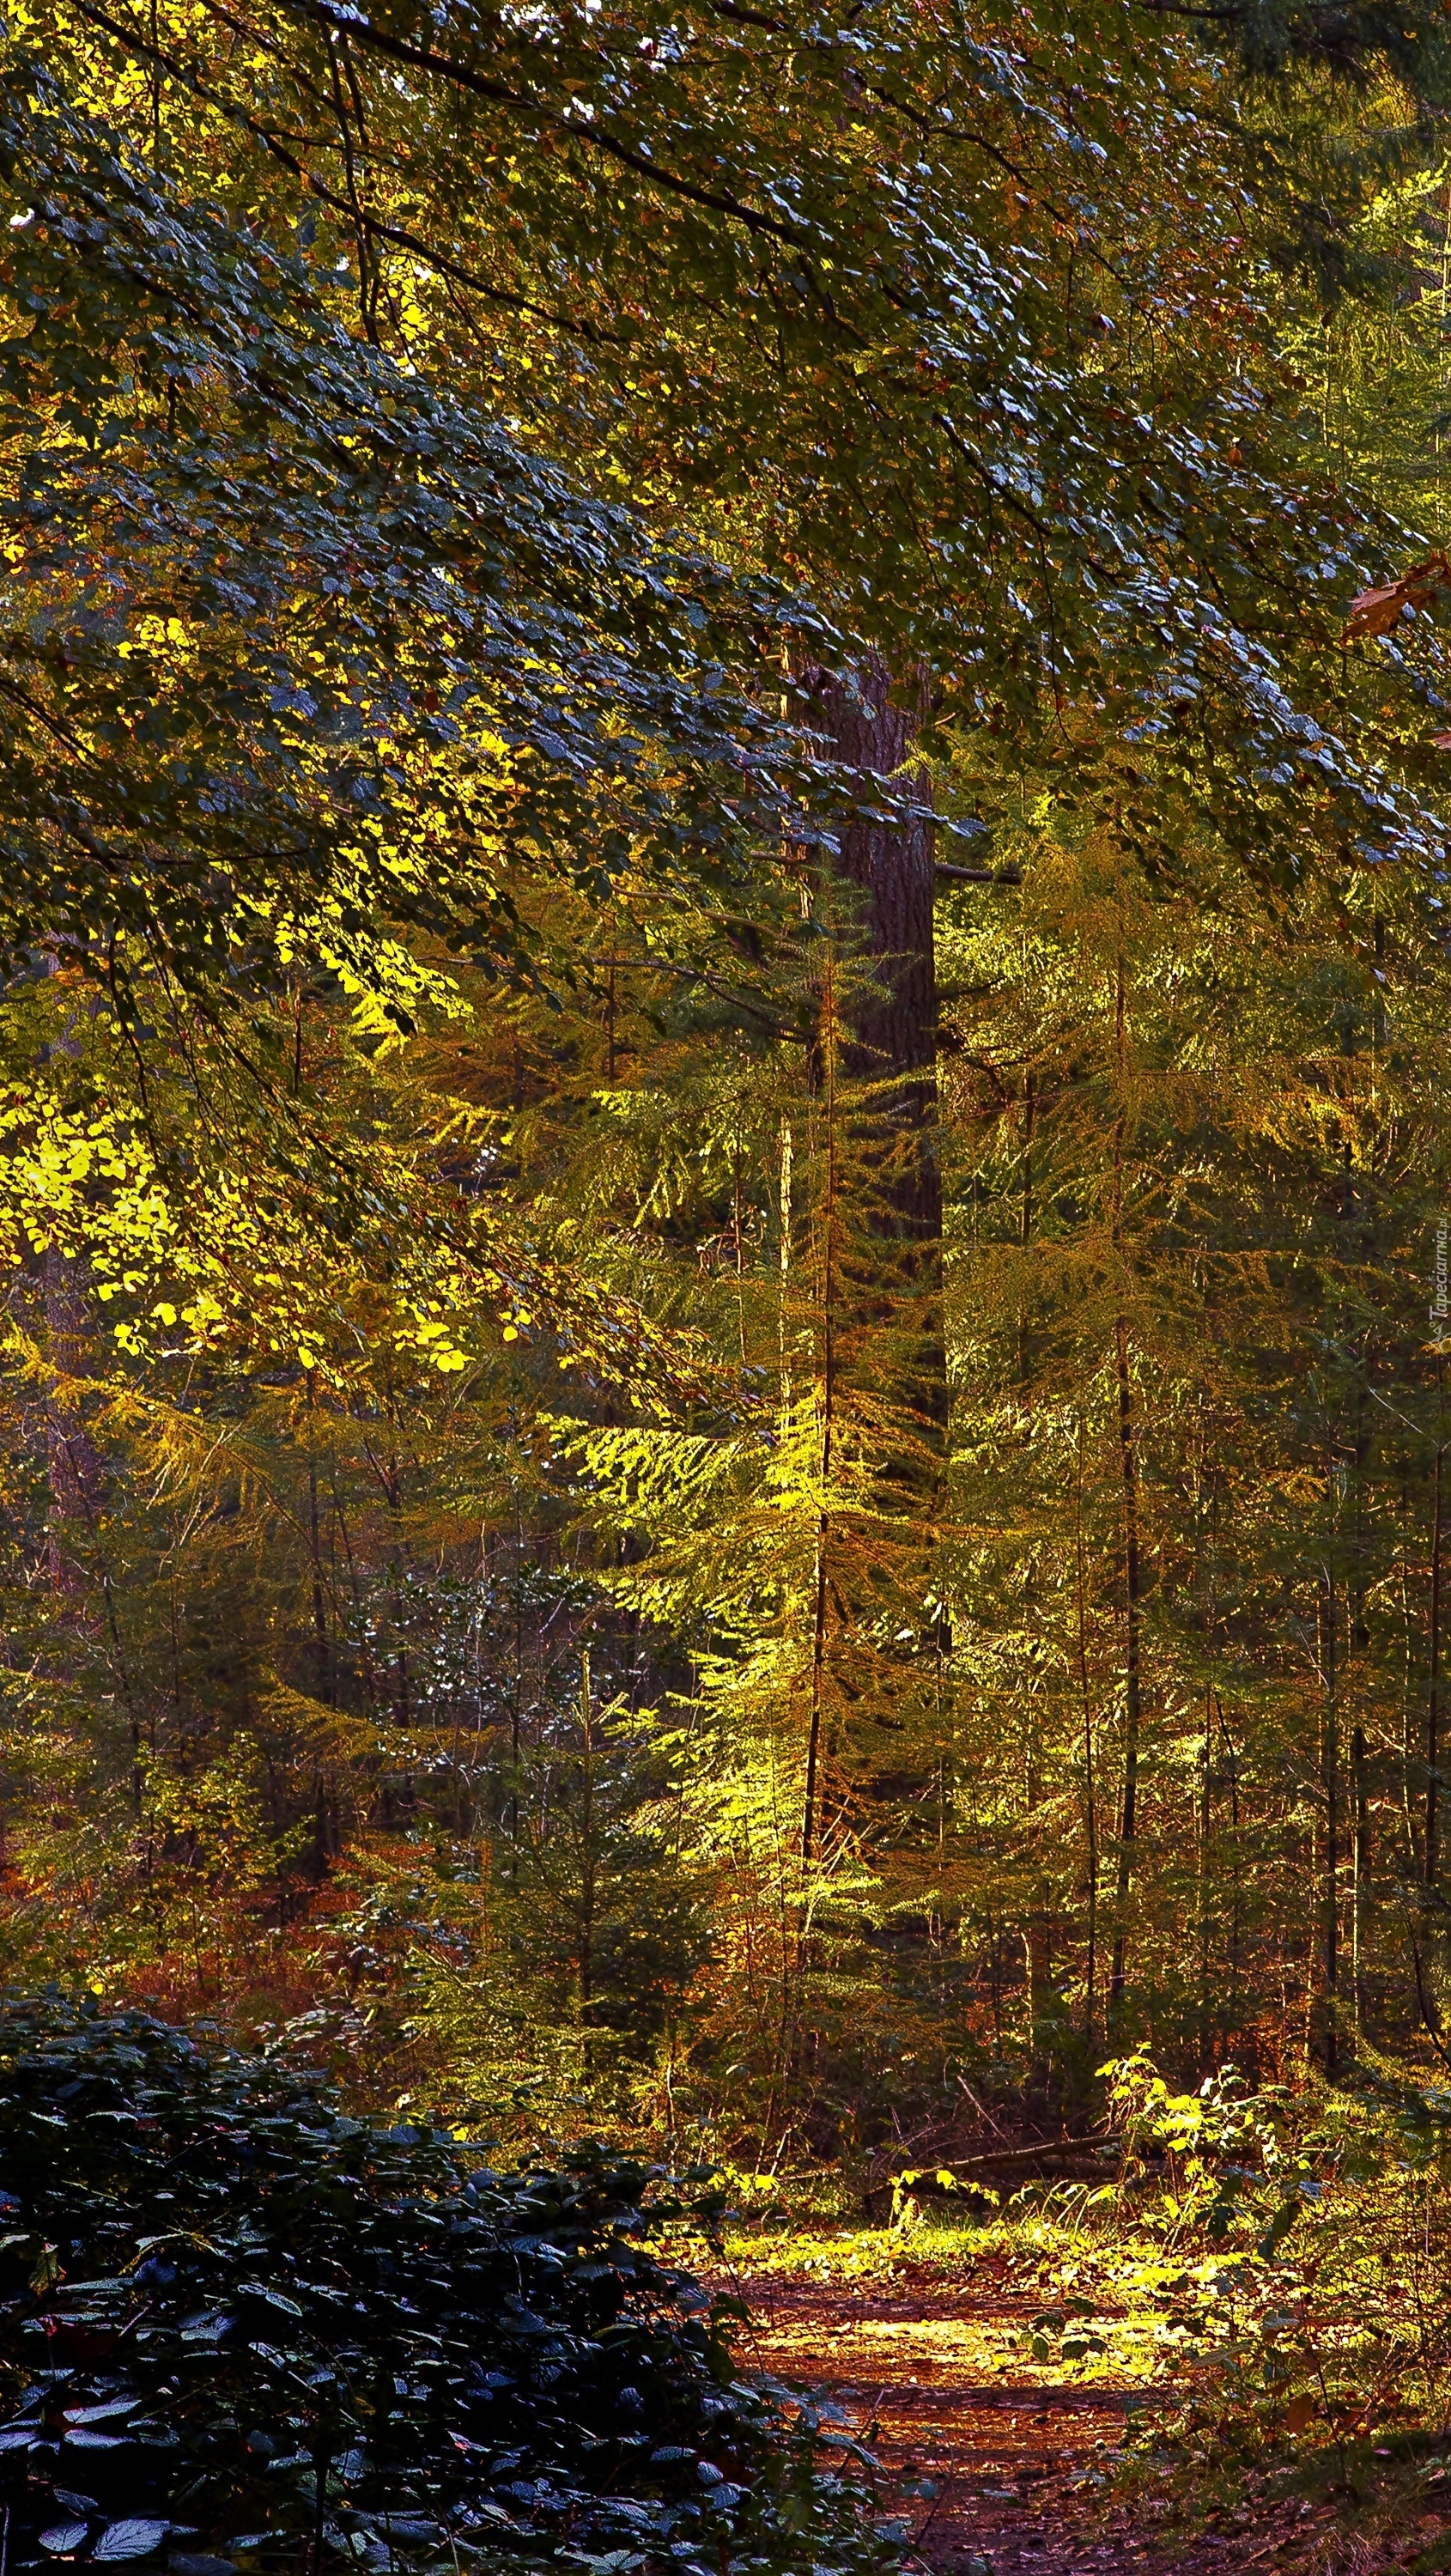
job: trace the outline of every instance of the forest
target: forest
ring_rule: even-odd
[[[737,2376],[752,2266],[934,2289],[999,2264],[1028,2387],[1174,2387],[1157,2433],[1108,2446],[1140,2514],[1224,2513],[1298,2441],[1321,2460],[1306,2567],[1448,2566],[1451,2303],[1451,658],[1451,8],[1423,0],[11,0],[0,44],[0,1972],[3,2537],[18,2566],[173,2553],[178,2576],[490,2562],[748,2576],[1027,2568],[1018,2541],[911,2537],[864,2440],[835,2468],[830,2406]],[[146,2403],[105,2474],[70,2452]],[[518,2419],[487,2477],[471,2407]],[[708,2508],[671,2495],[699,2452]]]

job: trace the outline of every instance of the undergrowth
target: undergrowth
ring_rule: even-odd
[[[940,2178],[936,2202],[901,2195],[895,2224],[850,2224],[823,2190],[699,2173],[680,2183],[597,2146],[509,2175],[452,2134],[348,2119],[319,2078],[193,2043],[161,2022],[48,2000],[0,2012],[0,2490],[7,2570],[133,2558],[182,2576],[454,2576],[547,2568],[609,2576],[890,2576],[895,2528],[874,2515],[872,2466],[838,2425],[742,2378],[730,2335],[764,2274],[942,2292],[931,2323],[967,2378],[1143,2389],[1122,2441],[1082,2464],[1083,2506],[1122,2492],[1162,2525],[1335,2534],[1424,2575],[1451,2562],[1440,2511],[1451,2489],[1451,2096],[1409,2090],[1254,2094],[1227,2069],[1193,2094],[1173,2094],[1142,2055],[1111,2072],[1119,2171],[1101,2183],[1036,2185],[1002,2198]],[[710,2301],[689,2276],[706,2263],[740,2294]]]
[[[718,2209],[699,2174],[683,2189],[660,2170],[581,2146],[550,2168],[503,2174],[452,2134],[347,2118],[322,2081],[227,2051],[204,2052],[174,2028],[136,2011],[112,2016],[52,1998],[0,2008],[0,2549],[7,2571],[132,2560],[187,2576],[449,2576],[554,2569],[606,2576],[672,2569],[676,2576],[888,2576],[896,2557],[846,2437],[745,2382],[731,2360],[731,2314],[651,2246],[673,2229],[712,2230]]]
[[[1108,2071],[1120,2152],[1118,2174],[1100,2185],[1033,2185],[992,2206],[978,2186],[920,2208],[908,2200],[898,2224],[864,2228],[794,2216],[785,2201],[742,2205],[725,2241],[745,2293],[760,2270],[904,2287],[918,2282],[963,2293],[965,2324],[948,2321],[955,2368],[976,2381],[1003,2375],[1020,2385],[1102,2384],[1145,2391],[1118,2452],[1085,2473],[1087,2486],[1110,2484],[1161,2523],[1232,2531],[1253,2522],[1301,2532],[1312,2550],[1324,2525],[1381,2561],[1428,2571],[1451,2565],[1451,2347],[1451,2093],[1419,2090],[1392,2075],[1361,2090],[1252,2091],[1228,2068],[1192,2093],[1173,2093],[1143,2054]]]

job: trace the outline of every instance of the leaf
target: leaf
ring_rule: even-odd
[[[1276,2211],[1258,2243],[1256,2250],[1261,2260],[1271,2260],[1301,2213],[1301,2201],[1297,2198],[1285,2200]]]
[[[1418,563],[1392,583],[1372,588],[1358,595],[1350,605],[1341,641],[1383,636],[1393,630],[1405,608],[1423,606],[1439,592],[1451,589],[1451,563],[1445,554],[1437,552]]]
[[[168,2522],[139,2518],[126,2518],[109,2525],[95,2544],[93,2559],[108,2561],[129,2560],[148,2556],[160,2546],[171,2527]]]
[[[39,2546],[52,2555],[69,2554],[83,2545],[87,2536],[88,2525],[84,2522],[68,2522],[51,2526],[39,2535]]]
[[[61,2278],[62,2268],[56,2246],[47,2242],[41,2248],[29,2277],[29,2287],[41,2296],[53,2288]]]
[[[1292,2400],[1285,2410],[1283,2419],[1286,2430],[1293,2435],[1301,2434],[1315,2418],[1317,2411],[1316,2399],[1308,2395],[1302,2395]]]
[[[1368,590],[1358,595],[1350,605],[1342,641],[1359,636],[1380,636],[1392,630],[1408,602],[1409,594],[1403,581]]]

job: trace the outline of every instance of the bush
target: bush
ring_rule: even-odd
[[[670,2568],[685,2576],[764,2576],[798,2567],[879,2576],[895,2562],[859,2480],[828,2467],[820,2427],[733,2376],[725,2310],[647,2248],[652,2230],[689,2213],[664,2175],[591,2146],[572,2151],[557,2170],[500,2175],[454,2137],[349,2119],[319,2080],[197,2044],[137,2011],[111,2016],[52,1997],[0,2006],[0,2292],[4,2321],[0,2485],[8,2569],[135,2560],[180,2576],[309,2576],[562,2567],[608,2576]]]

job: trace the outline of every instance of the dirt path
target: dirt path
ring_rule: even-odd
[[[903,2263],[890,2280],[853,2283],[754,2269],[735,2284],[752,2311],[741,2360],[837,2406],[849,2426],[866,2438],[891,2477],[918,2563],[947,2576],[1069,2576],[1228,2576],[1228,2570],[1284,2569],[1313,2536],[1286,2517],[1283,2526],[1230,2511],[1221,2530],[1173,2534],[1155,2523],[1152,2501],[1132,2512],[1103,2500],[1129,2413],[1153,2399],[1149,2391],[1130,2387],[1036,2385],[1011,2348],[1019,2329],[1041,2303],[974,2274],[956,2281],[937,2268]]]

